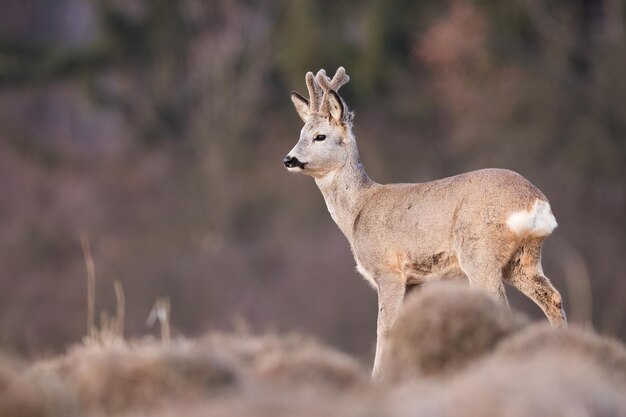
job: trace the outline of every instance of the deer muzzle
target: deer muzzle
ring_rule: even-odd
[[[292,157],[288,155],[284,158],[283,163],[285,167],[290,168],[298,167],[302,169],[304,169],[305,163],[299,161],[296,157]]]

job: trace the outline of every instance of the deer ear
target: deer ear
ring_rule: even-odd
[[[301,119],[306,123],[308,119],[310,114],[309,101],[298,93],[294,91],[291,94],[291,99]]]
[[[338,122],[341,123],[343,122],[344,109],[344,105],[342,100],[337,93],[333,90],[328,90],[328,101],[330,116]]]

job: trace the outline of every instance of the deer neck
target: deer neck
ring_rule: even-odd
[[[361,211],[367,199],[368,192],[375,184],[367,175],[361,162],[356,147],[354,143],[354,150],[342,167],[323,176],[315,179],[316,183],[321,191],[332,218],[351,243],[355,220]]]

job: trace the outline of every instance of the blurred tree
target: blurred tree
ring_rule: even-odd
[[[611,331],[626,334],[626,311],[620,298],[626,288],[618,273],[624,270],[626,199],[626,47],[623,0],[538,1],[452,0],[448,1],[370,0],[358,4],[344,0],[58,0],[8,0],[0,19],[0,185],[5,196],[0,205],[0,318],[0,340],[14,339],[19,346],[48,342],[57,345],[82,333],[80,318],[62,322],[82,307],[82,260],[77,235],[84,229],[94,236],[94,253],[103,281],[121,278],[131,301],[129,331],[143,331],[143,309],[149,309],[157,295],[171,295],[174,321],[187,333],[226,324],[234,311],[242,311],[258,323],[311,328],[345,347],[365,352],[372,337],[374,310],[361,301],[373,296],[354,275],[347,247],[324,213],[323,203],[309,181],[285,175],[279,162],[295,140],[300,123],[287,97],[289,89],[304,90],[303,73],[345,65],[353,81],[344,94],[357,113],[356,126],[364,156],[375,177],[392,180],[425,180],[478,167],[501,166],[519,170],[547,192],[558,216],[563,244],[545,254],[558,286],[565,286],[567,253],[581,252],[579,264],[588,263],[595,301],[611,298],[610,306],[595,302],[595,320]],[[324,312],[309,300],[324,299]],[[349,310],[335,315],[334,302]],[[34,323],[30,334],[21,327],[24,322]]]

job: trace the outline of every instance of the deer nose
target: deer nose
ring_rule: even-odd
[[[284,166],[288,168],[299,166],[300,166],[304,165],[295,157],[292,157],[288,155],[284,158],[283,162]]]

